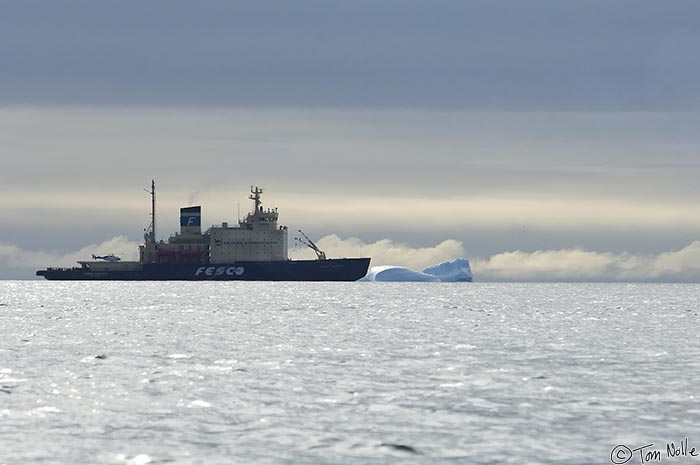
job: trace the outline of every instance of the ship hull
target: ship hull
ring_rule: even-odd
[[[65,268],[49,268],[37,271],[37,275],[49,280],[93,280],[148,281],[168,281],[172,280],[187,281],[355,281],[365,276],[369,266],[370,258],[350,258],[346,259],[308,260],[264,261],[243,261],[225,264],[144,264],[135,269],[123,269],[100,270],[87,267]]]

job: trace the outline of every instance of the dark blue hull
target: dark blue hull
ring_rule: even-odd
[[[49,280],[83,280],[166,281],[171,280],[200,281],[355,281],[365,276],[370,262],[370,258],[351,258],[349,259],[264,261],[239,262],[227,264],[206,265],[200,264],[145,264],[135,270],[112,270],[104,271],[92,270],[88,267],[64,268],[49,268],[35,273]]]

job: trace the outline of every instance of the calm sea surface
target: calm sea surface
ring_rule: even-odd
[[[667,445],[688,438],[689,448],[700,448],[700,285],[595,284],[264,283],[72,283],[0,281],[0,464],[391,464],[611,463],[611,452],[616,463],[642,463],[639,453],[658,451],[662,463],[700,463],[700,457],[668,457]]]

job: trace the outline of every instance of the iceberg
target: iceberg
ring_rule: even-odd
[[[438,277],[403,267],[390,265],[388,266],[375,266],[371,267],[366,276],[358,281],[396,282],[438,282],[440,281]]]
[[[358,281],[399,282],[471,282],[473,277],[468,259],[459,258],[451,262],[445,262],[426,268],[423,272],[417,271],[404,267],[391,265],[385,266],[375,266],[371,267],[366,276]]]
[[[425,269],[422,273],[435,276],[442,282],[471,282],[473,277],[469,262],[467,259],[459,258],[453,261],[441,263]]]

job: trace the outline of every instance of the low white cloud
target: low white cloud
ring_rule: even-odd
[[[358,238],[343,239],[333,233],[317,241],[318,246],[331,258],[364,256],[371,257],[373,266],[386,265],[404,266],[416,270],[422,270],[428,266],[462,257],[470,259],[475,281],[618,281],[700,282],[700,241],[695,241],[682,249],[649,255],[590,251],[578,249],[542,250],[532,252],[514,251],[500,253],[485,259],[469,257],[461,241],[449,239],[431,247],[416,247],[386,239],[367,244]],[[113,253],[125,260],[136,260],[138,244],[122,235],[98,244],[90,244],[76,251],[64,253],[26,250],[14,245],[0,243],[0,279],[26,279],[34,276],[34,271],[49,266],[73,266],[77,260],[89,259],[93,253],[100,254]],[[289,250],[292,259],[313,258],[315,253],[304,247],[294,247]]]
[[[446,240],[435,246],[431,247],[415,248],[403,243],[398,243],[386,238],[373,243],[367,244],[356,238],[342,239],[334,234],[323,237],[316,243],[330,257],[357,257],[361,255],[365,257],[372,257],[372,266],[381,265],[397,265],[419,270],[440,262],[453,260],[459,257],[463,257],[465,253],[462,242],[454,240]],[[294,258],[309,258],[315,255],[308,249],[291,249],[290,256]]]
[[[475,281],[661,281],[700,282],[700,241],[695,241],[689,245],[679,250],[650,255],[590,251],[578,249],[542,250],[532,252],[514,251],[497,254],[485,259],[470,259]],[[385,239],[368,244],[356,238],[342,239],[334,234],[318,240],[318,244],[330,257],[357,256],[362,255],[372,257],[372,266],[397,265],[419,270],[444,261],[450,261],[460,257],[469,258],[462,243],[455,240],[447,240],[435,246],[419,248]],[[294,250],[289,253],[295,258],[309,258],[314,256],[310,250]]]
[[[475,277],[481,281],[679,281],[700,281],[700,241],[696,241],[679,250],[650,255],[637,255],[626,253],[595,252],[578,249],[546,250],[531,252],[514,251],[497,254],[485,260],[476,260],[471,264]]]
[[[49,252],[23,249],[14,245],[0,243],[0,278],[7,279],[32,277],[35,271],[49,266],[58,267],[76,266],[76,260],[89,260],[92,254],[104,254],[113,253],[125,260],[136,260],[138,256],[138,244],[128,240],[127,236],[118,236],[98,244],[91,244],[81,248],[80,250],[63,253],[53,253]]]

